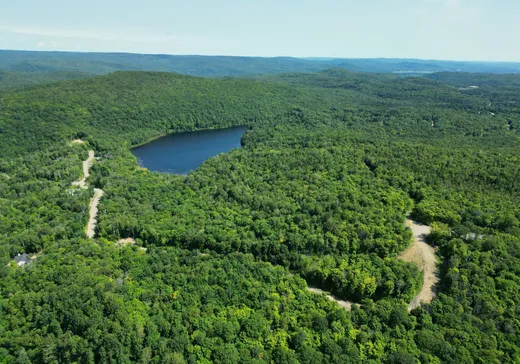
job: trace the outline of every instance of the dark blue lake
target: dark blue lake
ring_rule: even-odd
[[[241,146],[240,142],[242,137],[249,128],[246,126],[229,128],[170,134],[133,149],[132,152],[137,158],[140,166],[146,168],[151,171],[156,171],[177,174],[186,174],[200,165],[208,158]]]

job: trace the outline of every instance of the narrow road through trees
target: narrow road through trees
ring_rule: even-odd
[[[95,229],[97,221],[98,206],[101,198],[104,194],[104,191],[100,189],[94,189],[94,195],[90,201],[89,210],[89,220],[85,229],[86,236],[89,238],[93,238],[95,234]],[[90,168],[95,160],[95,154],[93,150],[88,150],[88,158],[83,163],[83,177],[79,180],[72,183],[73,186],[79,187],[83,189],[87,189],[87,185],[86,181],[90,174]],[[83,144],[79,141],[73,141],[77,144]]]
[[[100,189],[94,189],[94,195],[90,202],[89,215],[89,219],[88,223],[86,227],[86,234],[88,238],[94,238],[95,233],[95,229],[97,221],[98,205],[102,196],[104,195],[104,191]]]
[[[72,183],[73,186],[75,186],[79,187],[83,189],[87,189],[86,180],[90,175],[89,171],[91,167],[95,160],[95,155],[94,151],[91,150],[87,153],[89,154],[88,159],[83,162],[83,175],[82,179],[79,180]]]

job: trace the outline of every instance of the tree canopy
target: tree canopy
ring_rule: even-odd
[[[44,363],[64,362],[221,363],[442,363],[513,363],[520,360],[520,219],[519,110],[513,99],[520,96],[517,76],[496,76],[439,74],[428,78],[406,78],[333,69],[311,74],[288,74],[247,79],[209,79],[154,72],[122,72],[81,80],[66,81],[0,92],[0,361]],[[139,167],[129,148],[168,133],[233,126],[249,125],[242,148],[211,158],[187,176],[153,173]],[[423,283],[417,266],[397,258],[411,243],[411,232],[404,224],[407,214],[433,228],[428,242],[435,247],[439,263],[435,300],[409,312],[406,308]],[[84,238],[92,189],[103,188],[95,239]],[[71,186],[82,174],[81,164],[91,148],[97,155],[86,190]],[[308,291],[308,284],[360,305],[348,312],[324,296]],[[22,252],[34,258],[31,263],[20,267],[12,260]],[[122,238],[135,238],[136,245],[117,243]],[[467,88],[476,82],[483,93]],[[70,143],[80,137],[86,144]]]

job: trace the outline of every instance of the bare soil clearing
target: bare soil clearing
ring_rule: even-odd
[[[127,245],[135,245],[136,243],[135,239],[133,238],[123,238],[125,239],[120,239],[118,242],[118,246],[121,247],[123,247]],[[144,252],[148,251],[147,250],[147,248],[142,247],[138,247],[139,251]]]
[[[72,144],[85,144],[86,142],[80,139],[74,139],[76,140],[72,140],[71,143]]]
[[[120,239],[118,243],[121,247],[122,246],[129,244],[127,245],[132,245],[136,244],[136,243],[135,239],[131,238],[126,238],[124,239]]]
[[[430,303],[435,296],[435,292],[433,290],[433,286],[437,283],[437,278],[435,274],[436,268],[435,250],[424,241],[425,237],[431,232],[431,228],[428,226],[416,223],[408,218],[406,225],[412,230],[413,236],[413,245],[401,254],[399,258],[405,261],[417,264],[419,270],[423,272],[423,285],[421,290],[419,293],[408,306],[408,310],[410,311],[419,306],[422,302],[426,303]]]

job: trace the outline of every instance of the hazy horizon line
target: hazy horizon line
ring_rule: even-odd
[[[111,52],[103,51],[79,51],[57,50],[27,49],[0,49],[0,51],[25,52],[52,53],[66,53],[89,54],[118,54],[137,55],[160,56],[210,57],[261,58],[267,59],[284,58],[319,61],[342,60],[408,60],[423,61],[446,62],[471,63],[495,63],[520,64],[520,61],[475,60],[466,59],[464,60],[448,59],[422,58],[412,57],[387,57],[383,56],[377,57],[339,57],[317,56],[306,56],[302,57],[286,55],[269,56],[253,55],[240,55],[218,54],[206,54],[188,53],[184,54],[180,53],[148,53],[124,51],[115,51]]]

